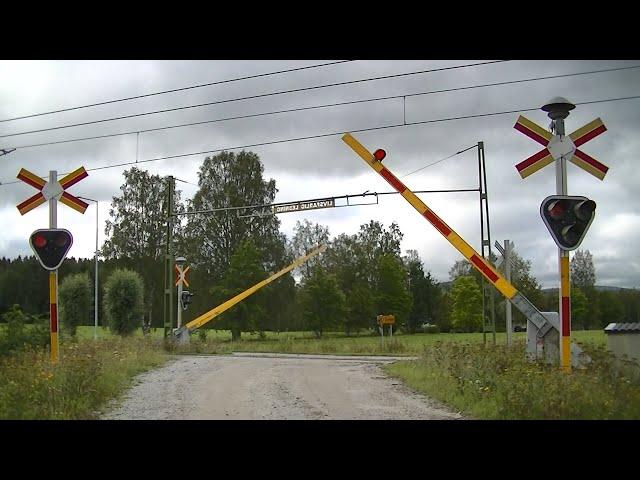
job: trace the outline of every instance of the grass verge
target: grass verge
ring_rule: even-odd
[[[558,367],[541,363],[529,363],[523,358],[524,345],[519,342],[512,349],[503,345],[485,346],[481,344],[443,342],[426,347],[419,361],[399,362],[383,367],[387,373],[401,379],[409,386],[422,393],[441,401],[473,418],[486,419],[640,419],[640,379],[636,370],[620,367],[620,363],[614,359],[604,346],[587,342],[582,345],[593,360],[589,367],[582,369],[575,369],[569,374],[562,373]]]
[[[157,342],[140,338],[111,338],[98,341],[87,341],[67,342],[62,349],[59,364],[51,364],[48,351],[41,349],[28,349],[11,356],[0,358],[0,419],[97,419],[97,410],[128,387],[135,375],[164,363],[168,357]]]
[[[407,335],[403,334],[394,335],[393,338],[386,337],[383,345],[379,336],[372,335],[347,337],[343,334],[333,333],[318,339],[305,337],[302,332],[289,332],[278,335],[270,331],[263,340],[257,335],[243,334],[242,340],[233,342],[220,331],[207,331],[206,340],[197,334],[192,335],[190,346],[176,346],[173,353],[223,354],[235,351],[240,352],[311,354],[366,355],[385,355],[420,356],[426,347],[444,341],[460,343],[483,344],[483,333],[448,333]],[[574,332],[574,338],[582,343],[604,345],[606,341],[603,331]],[[498,344],[506,344],[506,334],[499,333],[496,340]],[[524,342],[525,333],[514,333],[514,339]],[[488,345],[493,343],[489,335],[487,339]],[[212,336],[209,332],[215,332]]]

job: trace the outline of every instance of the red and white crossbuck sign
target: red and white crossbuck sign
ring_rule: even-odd
[[[544,149],[516,165],[516,168],[523,179],[562,157],[566,158],[579,167],[603,181],[609,168],[597,160],[577,148],[607,130],[600,118],[589,123],[567,136],[554,135],[521,115],[514,126],[517,130],[543,145]]]
[[[68,188],[88,176],[83,166],[70,173],[60,180],[53,182],[47,181],[23,168],[20,171],[17,178],[41,191],[18,205],[17,207],[22,216],[23,215],[38,206],[54,197],[62,203],[82,213],[86,211],[88,204],[65,191]]]

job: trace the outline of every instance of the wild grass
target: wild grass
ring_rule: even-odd
[[[22,350],[0,358],[0,419],[97,419],[99,409],[126,389],[138,373],[160,365],[168,358],[167,353],[190,353],[223,354],[235,351],[316,354],[421,356],[419,361],[399,362],[385,368],[393,375],[400,377],[410,386],[444,402],[474,418],[501,419],[517,419],[640,418],[640,381],[630,371],[623,372],[605,348],[606,338],[602,331],[575,331],[571,334],[595,360],[590,367],[567,375],[554,366],[527,363],[524,359],[524,333],[514,333],[516,345],[507,349],[505,333],[498,333],[495,347],[489,334],[485,346],[482,333],[458,334],[446,333],[409,335],[398,333],[391,338],[368,335],[345,336],[342,332],[329,332],[320,339],[313,338],[311,332],[266,332],[266,338],[244,332],[241,341],[230,341],[230,331],[208,330],[206,335],[194,334],[188,347],[162,342],[163,330],[158,328],[150,337],[142,337],[141,332],[127,339],[114,336],[104,329],[98,330],[98,341],[93,341],[93,327],[79,327],[77,340],[62,336],[60,363],[51,365],[47,349],[26,346]]]
[[[51,364],[47,349],[27,348],[13,355],[0,358],[0,419],[92,419],[97,417],[97,411],[110,399],[115,397],[128,387],[135,375],[163,363],[168,358],[157,342],[146,339],[124,338],[111,338],[98,341],[67,341],[61,346],[59,363]]]
[[[484,344],[482,333],[448,333],[407,335],[400,334],[385,338],[383,344],[379,336],[373,335],[346,336],[338,332],[331,332],[319,339],[310,338],[310,332],[284,332],[280,333],[268,332],[266,338],[262,339],[257,335],[243,333],[241,340],[232,342],[229,331],[207,330],[206,339],[197,334],[192,335],[190,346],[175,347],[174,353],[209,353],[213,354],[237,352],[261,352],[311,354],[368,355],[393,355],[416,356],[421,355],[426,347],[444,341],[475,344]],[[574,339],[582,343],[601,345],[606,343],[605,335],[602,331],[574,332]],[[506,344],[506,334],[503,332],[496,335],[496,344]],[[525,333],[514,333],[514,340],[524,342]],[[492,336],[487,335],[487,345],[493,345]],[[212,336],[210,332],[215,332]]]
[[[573,369],[568,375],[554,365],[527,362],[523,356],[524,346],[521,341],[510,349],[504,345],[487,346],[477,343],[440,342],[424,348],[420,360],[408,362],[397,362],[384,368],[388,373],[402,379],[408,386],[443,402],[473,418],[482,419],[640,419],[640,376],[637,368],[627,364],[625,368],[601,345],[588,341],[581,344],[594,361],[585,369]]]

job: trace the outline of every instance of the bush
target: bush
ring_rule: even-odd
[[[48,322],[43,320],[23,313],[18,305],[13,305],[11,309],[2,315],[2,320],[6,323],[6,327],[0,330],[0,355],[6,355],[15,353],[29,347],[38,347],[42,348],[49,344],[50,340]],[[27,322],[32,324],[27,327]]]
[[[206,342],[207,336],[207,331],[203,328],[199,329],[198,328],[197,334],[198,332],[198,337],[201,342]]]
[[[138,326],[142,326],[143,304],[144,293],[143,282],[139,274],[133,271],[125,269],[116,269],[105,283],[105,300],[104,300],[106,319],[109,327],[111,331],[119,335],[129,335],[135,331]]]
[[[91,284],[87,273],[79,273],[66,276],[61,284],[59,291],[59,298],[60,318],[67,332],[72,336],[76,335],[77,326],[85,324],[90,317],[93,297],[92,299]]]

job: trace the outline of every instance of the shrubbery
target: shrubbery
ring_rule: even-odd
[[[116,269],[105,283],[105,294],[104,298],[105,312],[108,325],[111,331],[120,335],[129,335],[135,331],[137,327],[142,327],[143,304],[144,294],[143,283],[140,275],[133,271],[124,269]]]
[[[558,366],[541,363],[530,363],[524,359],[524,346],[520,341],[510,349],[506,345],[488,346],[478,344],[439,342],[434,345],[426,346],[421,361],[407,363],[401,362],[387,367],[392,374],[400,376],[411,386],[476,418],[489,419],[640,419],[640,380],[629,368],[621,369],[619,361],[603,346],[584,344],[585,352],[594,360],[586,369],[573,369],[570,374],[562,372]]]
[[[60,318],[67,333],[72,336],[76,335],[77,326],[85,324],[90,317],[92,304],[92,299],[91,284],[87,273],[79,273],[66,276],[60,285],[59,294],[59,302]]]
[[[3,322],[6,322],[6,326],[0,329],[0,355],[8,355],[25,349],[29,347],[43,347],[49,344],[50,339],[48,322],[46,320],[26,314],[22,312],[19,305],[13,305],[11,309],[2,315]]]

